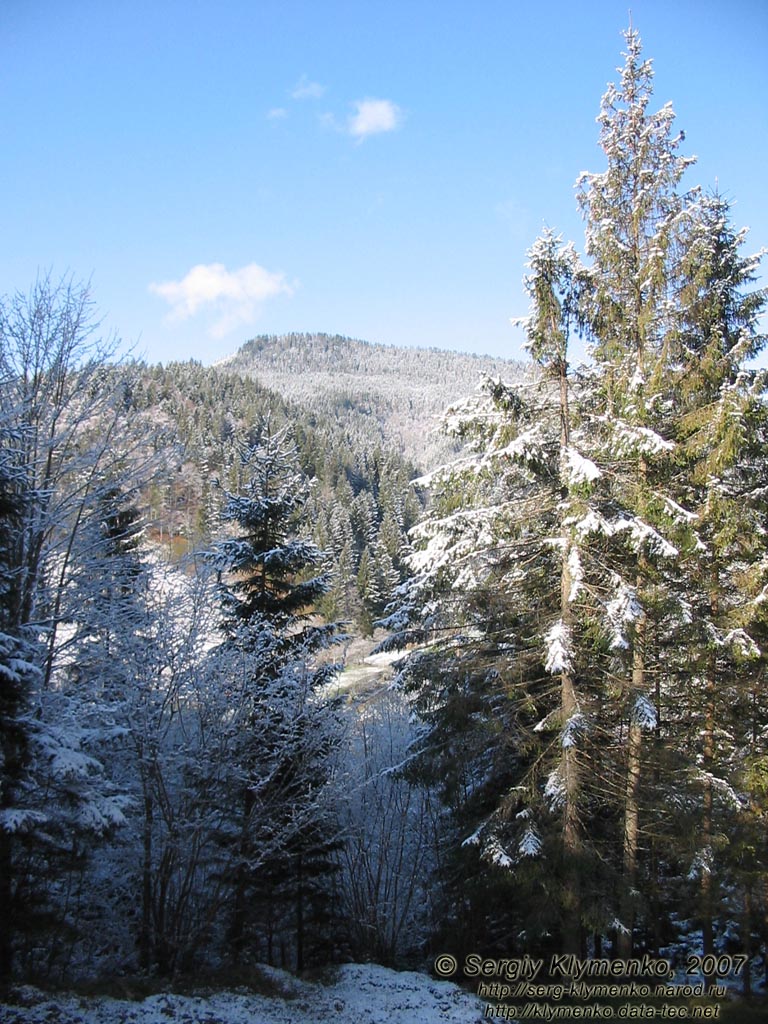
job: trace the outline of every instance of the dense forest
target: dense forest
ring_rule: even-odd
[[[114,343],[101,340],[87,289],[46,279],[0,306],[0,976],[64,982],[87,975],[219,973],[263,962],[297,970],[350,960],[424,967],[436,951],[517,957],[568,952],[580,958],[743,954],[743,989],[768,972],[768,692],[765,679],[768,594],[768,413],[760,320],[768,298],[723,194],[694,186],[671,106],[653,109],[651,66],[632,30],[620,79],[604,96],[598,124],[606,169],[581,176],[576,191],[585,226],[584,253],[548,230],[528,252],[528,365],[391,348],[321,334],[256,338],[215,368],[192,362],[158,367],[115,359]],[[381,652],[398,657],[391,686],[341,697],[337,684],[349,641],[375,633]],[[424,443],[428,423],[447,403],[443,441]],[[574,340],[588,344],[588,363],[574,365]]]

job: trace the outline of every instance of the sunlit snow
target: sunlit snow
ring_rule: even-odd
[[[537,857],[541,852],[542,846],[541,841],[533,827],[529,826],[526,830],[518,846],[518,851],[521,857]]]
[[[570,671],[572,667],[572,660],[570,630],[561,619],[557,621],[545,638],[546,649],[545,670],[552,675]]]
[[[583,456],[574,447],[567,447],[566,452],[567,477],[569,484],[574,485],[585,483],[591,483],[601,477],[601,472],[594,462]]]

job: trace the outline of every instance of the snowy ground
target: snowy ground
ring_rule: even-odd
[[[348,665],[340,675],[332,682],[328,684],[328,693],[333,696],[338,696],[343,694],[356,695],[367,693],[377,687],[386,686],[392,675],[392,664],[402,658],[402,652],[394,652],[367,656],[361,663]]]
[[[377,630],[373,638],[355,637],[344,652],[344,670],[328,684],[326,692],[329,696],[366,697],[389,684],[393,674],[393,664],[403,658],[403,651],[373,654],[372,652],[386,634],[381,630]]]
[[[169,1024],[363,1024],[476,1024],[482,1020],[483,1005],[479,999],[448,982],[434,980],[426,975],[409,972],[397,972],[375,965],[346,965],[340,969],[335,983],[327,985],[302,981],[280,971],[269,971],[282,997],[259,995],[244,991],[191,995],[160,994],[138,1001],[71,995],[51,995],[29,987],[18,988],[14,1004],[0,1004],[0,1018],[4,1024]]]

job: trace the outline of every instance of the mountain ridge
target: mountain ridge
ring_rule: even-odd
[[[443,454],[446,443],[436,435],[437,419],[447,406],[475,390],[484,376],[520,377],[525,364],[520,361],[436,348],[420,348],[389,345],[324,333],[292,332],[280,335],[259,335],[244,343],[235,353],[216,365],[218,370],[251,378],[285,398],[346,421],[368,431],[375,424],[383,441],[396,445],[404,455],[422,466]],[[433,435],[425,444],[425,436]]]

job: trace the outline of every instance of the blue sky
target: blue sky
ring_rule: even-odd
[[[626,1],[466,0],[313,0],[3,0],[0,4],[0,294],[27,289],[40,271],[88,280],[104,325],[151,362],[194,358],[213,363],[256,334],[302,330],[338,333],[378,342],[441,347],[519,357],[522,338],[508,321],[528,309],[522,286],[526,249],[546,225],[582,246],[583,230],[572,190],[579,172],[603,170],[596,119],[602,94],[621,63],[630,4]],[[736,224],[750,226],[749,252],[768,245],[765,185],[768,153],[768,3],[764,0],[633,0],[631,17],[656,68],[655,105],[672,101],[690,153],[700,158],[690,177],[731,197]]]

